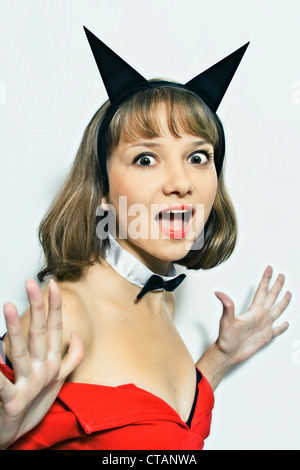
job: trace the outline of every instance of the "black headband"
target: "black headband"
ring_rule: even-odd
[[[109,185],[106,164],[106,132],[113,117],[120,105],[140,91],[145,89],[162,87],[163,86],[175,86],[192,92],[201,98],[215,114],[231,81],[248,46],[249,42],[214,65],[184,84],[162,81],[148,81],[92,33],[88,29],[84,27],[85,31],[96,62],[111,103],[101,124],[98,136],[98,157],[105,191],[109,192]],[[217,170],[218,176],[223,163]]]

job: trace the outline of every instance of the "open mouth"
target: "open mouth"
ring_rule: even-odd
[[[173,206],[161,211],[156,215],[155,219],[159,226],[161,231],[165,234],[172,238],[182,238],[186,235],[190,228],[192,223],[193,214],[194,212],[192,206],[182,205],[184,206]]]

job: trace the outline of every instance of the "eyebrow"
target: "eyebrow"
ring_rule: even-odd
[[[128,148],[141,146],[148,147],[157,147],[162,146],[162,144],[154,142],[141,142],[134,144],[130,145],[130,147]],[[192,142],[188,145],[193,146],[194,146],[210,144],[210,142],[204,140],[200,140],[198,141]]]

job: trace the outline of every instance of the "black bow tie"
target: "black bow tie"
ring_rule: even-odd
[[[181,283],[185,278],[187,276],[184,274],[180,274],[175,278],[171,280],[167,281],[164,281],[163,278],[158,275],[152,275],[148,280],[144,286],[141,291],[137,296],[137,299],[141,299],[147,292],[154,290],[160,289],[164,289],[167,291],[174,291]]]

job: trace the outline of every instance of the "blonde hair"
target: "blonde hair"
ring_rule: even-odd
[[[161,87],[141,91],[121,105],[114,115],[106,134],[106,152],[107,158],[119,143],[121,136],[133,140],[143,137],[157,137],[161,135],[161,129],[157,117],[158,106],[165,105],[169,129],[172,134],[178,137],[184,132],[203,137],[214,146],[214,154],[216,166],[219,170],[218,187],[216,197],[210,214],[205,226],[204,246],[199,251],[191,251],[181,260],[175,262],[190,269],[209,269],[227,260],[233,251],[236,242],[237,228],[235,213],[230,199],[225,188],[223,174],[221,170],[225,151],[225,139],[222,125],[218,118],[197,95],[183,89],[165,85]],[[46,276],[53,275],[60,280],[79,279],[84,269],[101,260],[108,241],[99,239],[96,233],[97,222],[96,211],[105,192],[98,157],[98,135],[101,124],[109,108],[109,102],[106,102],[95,114],[86,128],[73,165],[66,180],[43,219],[39,228],[39,237],[45,256],[45,265],[38,275],[38,280],[43,281]]]

